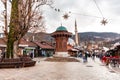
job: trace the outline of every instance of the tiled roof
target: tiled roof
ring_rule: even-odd
[[[67,50],[70,50],[74,47],[68,44],[67,46]]]
[[[38,46],[34,43],[29,41],[24,40],[26,39],[21,39],[19,46],[21,46],[25,47],[26,46],[31,47],[35,47]],[[0,38],[0,46],[3,45],[1,46],[6,46],[6,41],[8,41],[4,38]]]
[[[28,45],[30,47],[35,47],[38,46],[34,43],[30,41],[26,41],[25,39],[21,39],[20,44],[21,45]]]
[[[67,45],[67,50],[74,51],[79,51],[76,49],[72,47],[74,46],[68,45]]]
[[[45,49],[53,49],[55,48],[45,42],[41,43],[43,42],[35,42],[40,48]]]
[[[55,48],[46,42],[36,42],[26,41],[25,39],[21,39],[20,42],[19,46],[24,47],[37,47],[38,46],[44,49],[53,49]],[[0,46],[6,46],[6,39],[2,38],[0,38]]]

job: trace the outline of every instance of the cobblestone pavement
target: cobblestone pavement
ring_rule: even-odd
[[[115,71],[120,72],[120,65],[118,66],[114,66],[116,67],[109,65],[109,68],[113,69]]]
[[[120,66],[119,68],[117,67],[112,67],[113,71],[114,69],[115,71],[120,73]]]
[[[105,66],[97,59],[95,61],[91,61],[93,60],[89,58],[87,63],[82,63],[82,61],[80,62],[52,62],[42,61],[41,59],[34,59],[38,61],[37,62],[36,66],[32,67],[23,68],[9,69],[0,69],[0,80],[120,80],[120,73],[115,71],[110,68]],[[82,60],[81,58],[80,60]],[[40,60],[40,63],[39,61]]]

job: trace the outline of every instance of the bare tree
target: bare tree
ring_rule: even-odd
[[[40,7],[43,5],[51,5],[52,3],[52,1],[50,0],[12,0],[11,5],[12,3],[11,11],[11,15],[9,27],[10,29],[8,35],[7,45],[7,49],[6,58],[12,58],[14,57],[14,53],[18,53],[17,52],[16,50],[17,50],[20,39],[25,35],[28,31],[29,30],[33,28],[40,27],[44,26],[44,22],[42,22],[42,18],[43,18],[42,16]],[[15,51],[12,50],[14,50],[15,48]]]

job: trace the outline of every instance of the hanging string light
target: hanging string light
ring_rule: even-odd
[[[69,18],[69,16],[66,12],[63,16],[63,17],[65,20]]]
[[[63,16],[65,15],[68,14],[70,18],[70,15],[69,14],[81,15],[84,16],[89,17],[102,18],[102,17],[95,16],[91,15],[89,15],[78,13],[73,12],[69,11],[67,12],[60,9],[55,8],[51,6],[50,6],[54,11],[59,12],[64,12],[65,14]],[[65,17],[63,17],[63,18],[64,18]]]
[[[108,20],[103,18],[103,20],[101,22],[102,25],[106,25],[108,22],[106,21]]]
[[[68,13],[63,14],[62,18],[63,17],[66,21],[70,16],[69,15],[70,12],[71,14],[70,10]],[[66,12],[64,11],[63,11],[57,8],[55,8],[51,6],[49,6],[57,12]]]
[[[103,14],[96,1],[97,0],[93,0],[97,7],[102,16],[103,20],[102,18],[101,24],[105,26],[108,22],[107,23],[107,19],[104,18]]]
[[[101,24],[105,26],[108,22],[107,19],[102,18],[104,19],[101,21]]]
[[[62,16],[65,20],[69,18],[70,17],[69,14],[73,14],[85,16],[98,18],[104,18],[101,20],[101,24],[105,26],[108,22],[107,19],[105,19],[100,8],[99,7],[96,1],[94,0],[93,0],[97,7],[102,17],[95,16],[91,15],[82,14],[69,11],[66,13],[62,15],[64,16]],[[59,9],[51,6],[49,6],[57,12],[67,12],[65,11],[64,11],[60,9]]]

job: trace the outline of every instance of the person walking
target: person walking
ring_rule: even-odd
[[[93,51],[92,58],[94,61],[95,59],[95,53]]]
[[[83,55],[83,61],[84,63],[87,62],[87,56],[88,58],[87,52],[84,52]]]
[[[89,53],[85,52],[85,59],[87,63],[88,59],[86,58],[88,58],[88,54]]]

